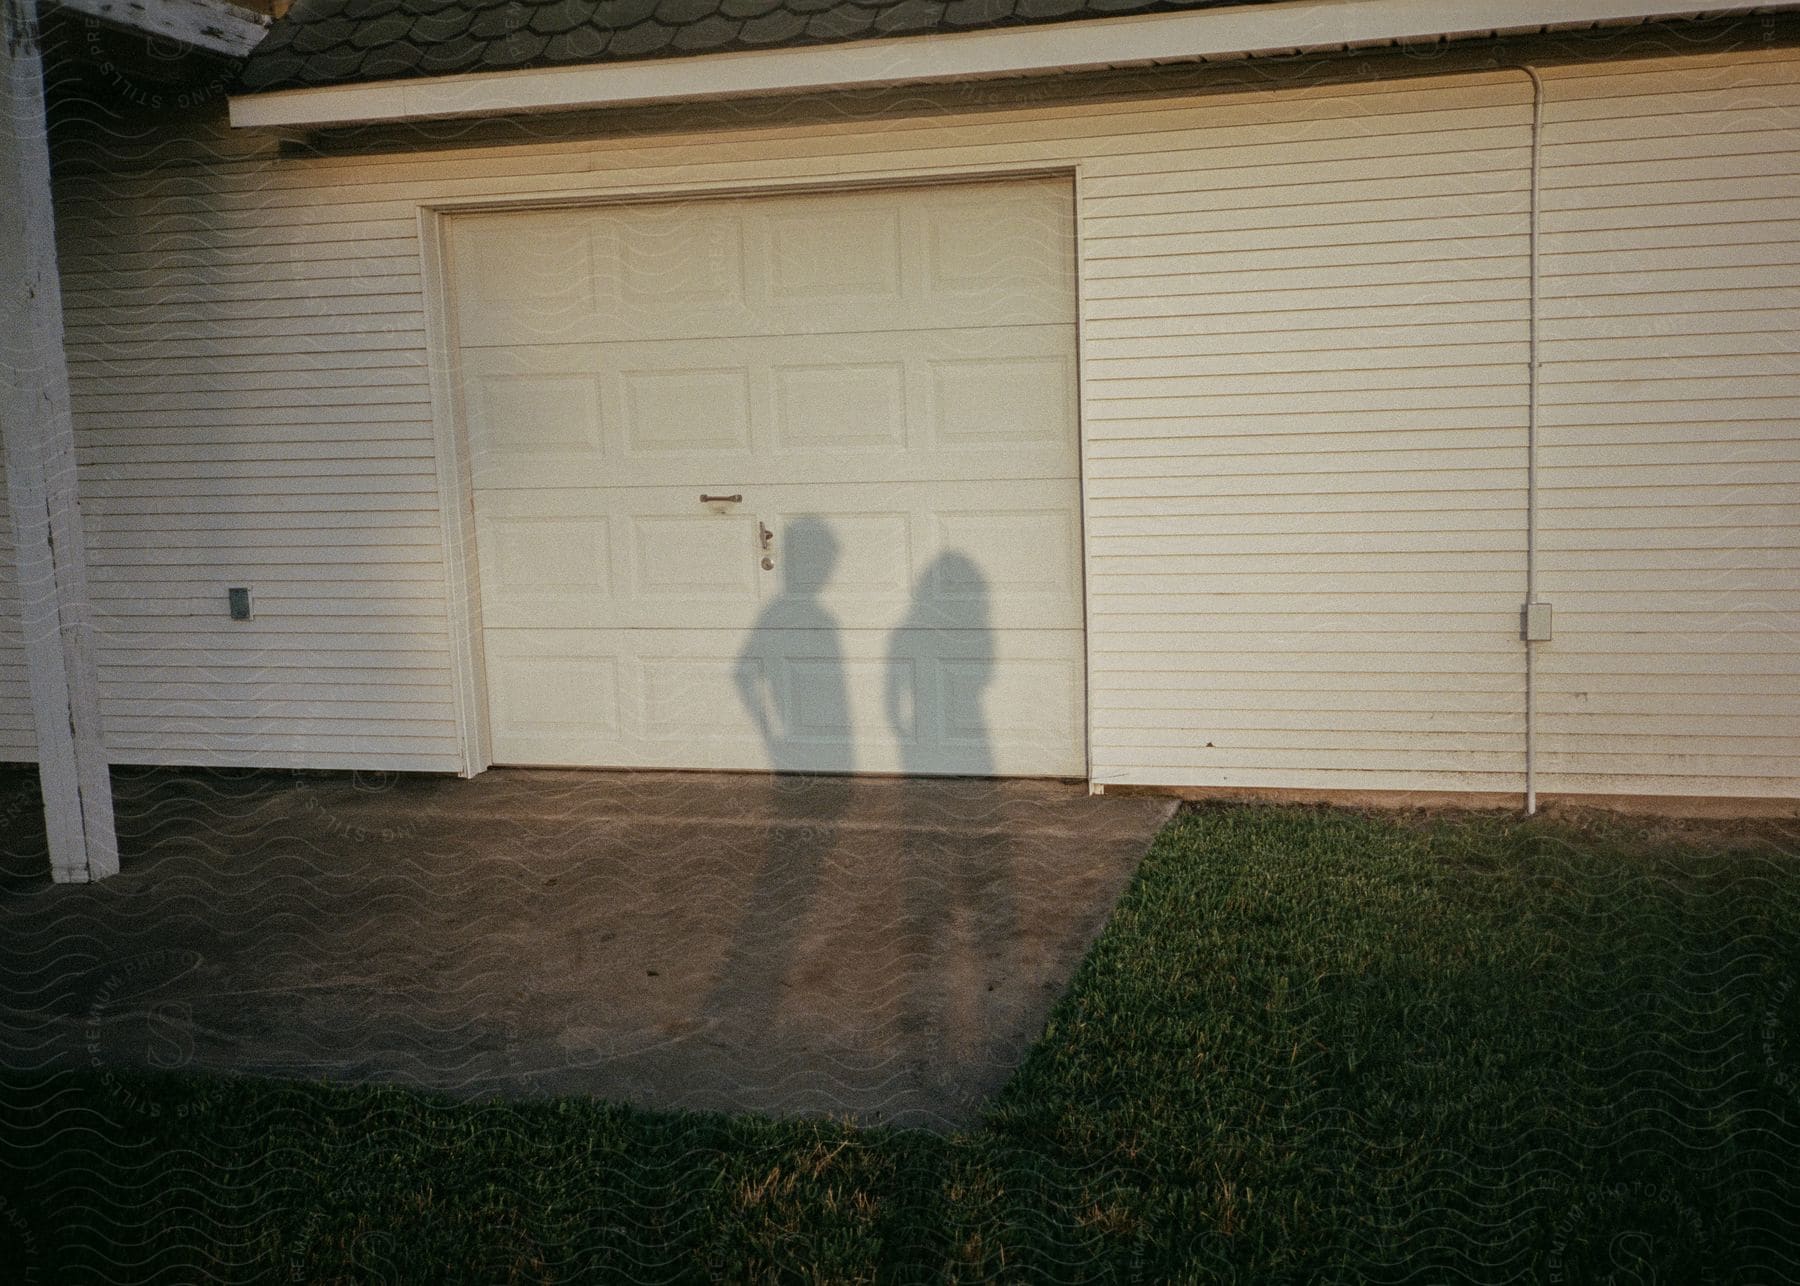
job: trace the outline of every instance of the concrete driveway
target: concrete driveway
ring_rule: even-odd
[[[863,1121],[946,1128],[965,1123],[1016,1066],[1173,804],[1152,798],[1089,797],[1080,785],[1038,782],[494,770],[475,779],[122,769],[115,777],[124,872],[96,886],[50,885],[33,773],[0,772],[0,1059],[15,1067],[135,1064],[406,1084],[466,1096],[586,1093],[650,1106],[848,1115]]]

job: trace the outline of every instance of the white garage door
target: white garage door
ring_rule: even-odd
[[[486,679],[495,763],[1076,776],[1085,773],[1072,202],[1066,182],[1034,181],[464,216],[451,221],[451,279],[474,493]]]

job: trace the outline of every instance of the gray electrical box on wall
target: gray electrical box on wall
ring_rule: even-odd
[[[252,595],[249,587],[233,587],[227,589],[229,616],[233,621],[246,621],[252,619]]]
[[[1552,637],[1552,608],[1550,604],[1542,602],[1528,602],[1523,607],[1521,615],[1521,627],[1523,639],[1528,642],[1543,642],[1550,641]]]

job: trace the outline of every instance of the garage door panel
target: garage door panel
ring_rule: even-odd
[[[1074,478],[1078,467],[1073,326],[1043,325],[1000,330],[960,329],[911,335],[900,353],[891,334],[867,334],[473,350],[463,356],[463,372],[473,479],[476,488],[657,485],[675,476],[765,484],[862,476],[914,480],[980,477]]]
[[[1052,448],[1075,441],[1075,374],[1072,356],[1061,352],[1047,355],[970,356],[929,360],[930,381],[925,402],[935,444],[942,448]]]
[[[936,509],[934,551],[957,556],[941,560],[922,597],[930,607],[952,614],[967,604],[984,602],[996,620],[1045,628],[1079,628],[1082,620],[1079,515],[1050,484],[1020,484],[1009,490],[1005,507],[991,503],[977,507]],[[1040,492],[1038,508],[1031,505],[1031,491]],[[972,504],[977,497],[966,496],[963,503]]]
[[[901,213],[891,202],[835,201],[828,213],[821,213],[816,203],[792,202],[755,206],[747,227],[764,252],[758,256],[764,271],[765,297],[774,310],[785,312],[796,304],[806,307],[845,305],[862,310],[874,307],[887,314],[906,309],[902,262],[907,258]]]
[[[624,521],[633,597],[654,611],[665,612],[679,604],[693,604],[715,613],[753,608],[761,592],[755,551],[757,547],[753,520],[744,515],[707,513],[698,515],[628,515]]]
[[[1080,635],[1072,632],[843,631],[571,630],[489,630],[488,639],[493,751],[496,762],[563,766],[680,767],[706,766],[731,770],[856,771],[965,775],[1081,775],[1086,769],[1081,747],[1083,658]],[[760,701],[769,717],[769,736],[760,731],[749,700]]]
[[[771,578],[779,587],[778,594],[817,600],[840,611],[854,608],[855,624],[867,627],[881,623],[865,616],[885,617],[910,594],[914,575],[916,514],[902,508],[884,511],[830,510],[792,515],[777,508],[769,515],[768,528],[776,534],[769,549],[777,564]],[[796,537],[795,531],[820,529],[829,534],[825,549]],[[788,503],[802,503],[818,497],[792,497]],[[770,495],[770,502],[779,506],[780,495]],[[760,509],[763,497],[760,491],[755,495]]]
[[[934,658],[942,698],[939,710],[942,743],[966,753],[989,750],[995,745],[1032,748],[1046,756],[1080,742],[1083,705],[1080,672],[1063,658],[1018,657],[1002,668],[995,657],[984,656]],[[1071,776],[1082,771],[1076,756],[1067,756],[1060,771]]]
[[[618,656],[575,649],[560,654],[555,648],[511,648],[507,644],[517,637],[505,631],[488,634],[486,663],[492,752],[498,763],[605,764],[626,739]]]
[[[748,458],[751,449],[752,375],[745,366],[703,366],[711,354],[691,346],[678,346],[666,356],[675,364],[658,369],[624,369],[617,375],[618,387],[612,400],[618,409],[618,437],[624,458],[682,456],[703,458],[711,468],[735,457]]]
[[[742,503],[702,505],[700,489],[654,488],[499,490],[482,494],[477,513],[477,537],[484,564],[481,591],[485,624],[499,626],[750,627],[804,625],[822,611],[843,629],[942,628],[1081,629],[1080,516],[1067,482],[1009,482],[1001,505],[990,483],[861,483],[836,486],[730,486],[721,494],[742,494]],[[770,531],[769,570],[761,568],[760,526]]]
[[[842,360],[794,362],[774,358],[771,365],[773,449],[778,453],[819,452],[867,454],[873,452],[889,460],[902,456],[907,448],[907,363],[898,360],[868,361],[861,352],[848,351]],[[872,337],[860,336],[857,342],[839,341],[838,347],[848,350],[873,348]]]
[[[896,739],[895,751],[905,772],[925,773],[1081,775],[1085,770],[1082,741],[1085,706],[1081,636],[1075,632],[1022,632],[916,628],[890,636],[890,664],[902,664],[914,678],[916,706],[910,717],[903,711],[899,721],[912,735]],[[939,761],[956,765],[952,769],[933,768]]]
[[[590,370],[574,364],[567,366],[490,361],[479,356],[465,363],[464,391],[471,471],[478,486],[508,477],[575,472],[592,475],[602,472],[605,466],[604,417],[601,409],[602,381]]]
[[[608,519],[603,515],[571,513],[494,512],[486,507],[478,516],[477,543],[482,561],[480,588],[484,623],[499,625],[578,625],[606,621],[614,610],[613,543]]]
[[[691,745],[706,745],[723,739],[744,748],[755,744],[755,729],[747,708],[737,697],[740,682],[755,688],[768,683],[773,668],[766,658],[734,654],[727,635],[708,635],[719,650],[685,655],[662,649],[647,655],[640,652],[630,656],[627,663],[640,680],[636,689],[640,704],[636,730],[641,745],[667,747],[672,761],[681,759],[681,751]],[[629,639],[620,641],[626,648],[641,640]]]
[[[571,338],[588,333],[599,306],[591,233],[585,220],[565,212],[464,217],[452,221],[447,243],[454,288],[453,305],[459,342],[465,349],[483,343],[531,343],[546,339]]]
[[[480,493],[477,506],[477,541],[483,563],[481,594],[484,625],[499,627],[662,627],[686,625],[749,629],[767,595],[755,514],[739,506],[709,506],[698,503],[699,490],[664,488],[501,490]]]
[[[585,234],[586,260],[594,265],[592,295],[582,293],[579,283],[571,284],[572,297],[593,299],[596,308],[608,300],[640,314],[655,313],[680,334],[698,333],[708,317],[747,315],[749,296],[742,221],[735,203],[699,202],[559,213],[551,218],[578,240]]]
[[[1078,503],[1067,481],[1036,482],[1008,482],[1000,498],[993,483],[846,484],[834,487],[757,487],[744,490],[745,502],[775,534],[771,551],[776,565],[776,593],[787,587],[787,559],[796,556],[808,564],[794,586],[811,595],[846,628],[896,628],[906,621],[921,627],[1081,630],[1083,618],[1080,572]],[[803,546],[821,533],[830,545],[831,571],[823,576],[814,569],[821,555]],[[779,602],[771,602],[772,620],[779,622]]]
[[[1074,316],[1072,263],[1073,209],[1066,181],[820,195],[813,194],[458,217],[450,232],[451,270],[461,284],[454,312],[462,346],[819,334],[874,329],[889,331],[977,325],[1006,327]]]

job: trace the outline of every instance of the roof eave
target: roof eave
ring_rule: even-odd
[[[369,82],[234,95],[230,100],[230,123],[241,128],[305,129],[600,108],[625,105],[880,87],[1305,52],[1759,11],[1791,6],[1762,3],[1695,5],[1691,0],[1301,0],[1285,2],[775,49]]]

